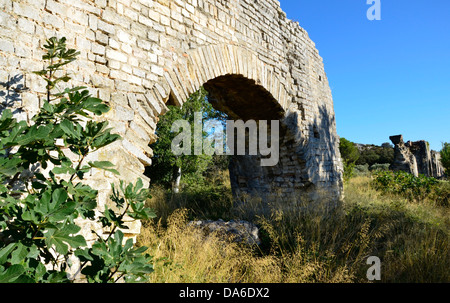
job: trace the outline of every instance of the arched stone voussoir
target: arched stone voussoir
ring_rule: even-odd
[[[258,58],[258,56],[254,51],[234,45],[216,44],[218,45],[208,45],[187,51],[179,60],[172,69],[165,69],[163,80],[169,85],[174,104],[180,107],[190,95],[196,91],[207,82],[222,76],[233,75],[240,75],[249,80],[253,80],[255,84],[260,86],[270,93],[283,110],[287,111],[291,104],[292,98],[285,87],[292,84],[289,78],[283,81],[273,72],[273,68],[268,66]]]

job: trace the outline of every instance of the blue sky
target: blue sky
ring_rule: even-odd
[[[405,141],[428,140],[433,150],[440,150],[442,146],[441,142],[450,142],[450,0],[381,0],[381,20],[368,21],[366,14],[371,6],[364,0],[280,0],[281,6],[288,18],[299,22],[315,43],[324,62],[333,96],[337,125],[338,135],[358,143],[381,145],[384,142],[390,142],[389,136],[403,134]]]

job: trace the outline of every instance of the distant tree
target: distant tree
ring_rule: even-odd
[[[194,121],[194,113],[198,112],[202,112],[202,127],[204,128],[206,122],[212,119],[216,119],[220,121],[225,121],[226,117],[223,113],[215,110],[207,100],[207,92],[202,87],[200,90],[191,95],[182,107],[168,106],[169,110],[160,120],[157,125],[156,133],[159,139],[151,145],[154,153],[152,166],[147,169],[147,174],[151,179],[153,184],[159,184],[176,192],[180,191],[180,184],[182,177],[198,180],[202,175],[214,161],[214,157],[203,153],[200,155],[195,155],[193,151],[194,145],[194,140],[192,140],[191,151],[191,155],[184,155],[176,156],[172,151],[172,141],[179,134],[172,132],[172,126],[176,120],[187,120],[191,126],[193,135]],[[202,130],[202,139],[208,137],[208,133]]]
[[[360,155],[360,153],[355,143],[352,142],[344,138],[340,138],[340,142],[339,151],[340,149],[341,156],[345,162],[350,163],[354,163],[359,159]]]
[[[390,143],[388,146],[382,146],[383,147],[378,149],[380,157],[378,163],[373,163],[376,164],[391,164],[394,160],[394,149],[392,145]]]
[[[440,152],[441,160],[441,162],[445,170],[445,172],[448,176],[450,173],[450,143],[442,143],[442,148]]]
[[[340,138],[340,144],[339,149],[343,160],[344,168],[344,180],[348,180],[353,176],[354,172],[355,162],[359,159],[360,155],[360,153],[355,143],[352,142],[344,138]]]
[[[358,160],[357,164],[362,165],[367,164],[370,166],[374,164],[379,162],[380,156],[375,150],[374,148],[370,148],[361,152],[360,158]]]
[[[360,152],[360,156],[356,163],[358,165],[363,165],[367,164],[371,166],[375,164],[389,164],[393,162],[394,158],[394,149],[390,143],[383,143],[382,146],[377,146],[373,145],[366,148]]]

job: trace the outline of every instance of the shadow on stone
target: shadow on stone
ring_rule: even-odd
[[[11,109],[11,110],[14,115],[18,114],[22,112],[21,106],[22,100],[22,93],[28,90],[25,83],[25,78],[23,74],[18,74],[14,76],[8,76],[8,80],[5,82],[0,82],[0,114],[7,108]]]

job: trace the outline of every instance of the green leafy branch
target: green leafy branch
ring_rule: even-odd
[[[109,111],[109,107],[101,100],[91,96],[85,87],[59,89],[57,84],[71,80],[67,74],[60,76],[64,66],[74,61],[79,52],[66,48],[65,39],[50,38],[43,47],[48,51],[43,57],[49,66],[35,73],[46,81],[47,97],[41,109],[32,119],[33,123],[29,125],[24,121],[17,122],[10,110],[5,110],[0,117],[0,282],[71,282],[66,272],[71,266],[70,257],[76,255],[83,262],[80,270],[89,282],[115,282],[122,278],[128,281],[141,281],[152,271],[151,257],[145,253],[146,247],[134,248],[131,238],[123,244],[126,215],[135,220],[147,220],[154,217],[154,213],[143,206],[150,193],[143,187],[142,180],[124,187],[121,181],[119,192],[113,185],[111,199],[116,204],[117,212],[107,208],[100,216],[96,217],[98,191],[83,183],[86,174],[94,168],[108,171],[120,175],[110,161],[92,161],[85,163],[89,154],[120,139],[120,135],[112,134],[107,121],[95,121],[92,116],[100,116]],[[105,240],[100,234],[90,247],[76,222],[78,218],[95,221],[105,228],[110,228],[110,233]]]

